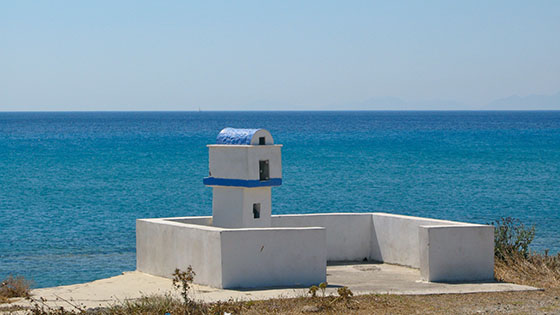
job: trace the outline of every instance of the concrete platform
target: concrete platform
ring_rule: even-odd
[[[372,263],[332,263],[327,268],[328,289],[326,294],[335,294],[337,287],[347,286],[356,294],[392,294],[415,295],[513,291],[527,291],[540,290],[533,287],[504,283],[493,282],[479,283],[438,283],[421,281],[420,270],[390,264]],[[32,290],[32,294],[34,298],[44,297],[49,305],[71,308],[65,300],[87,308],[105,306],[129,299],[135,299],[144,295],[161,294],[169,292],[179,297],[177,293],[173,291],[171,279],[154,276],[135,271],[124,273],[118,276],[82,284],[39,289]],[[257,300],[305,296],[308,288],[275,288],[256,290],[225,290],[198,285],[194,285],[193,298],[208,302],[225,301],[231,298],[235,300]],[[29,302],[22,300],[12,302],[24,306],[28,306]]]

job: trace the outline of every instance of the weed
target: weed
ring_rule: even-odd
[[[326,291],[328,284],[327,282],[323,282],[319,284],[319,287],[322,293],[322,296],[325,297],[326,295]]]
[[[30,292],[31,281],[26,280],[21,276],[14,277],[10,274],[7,278],[0,283],[0,300],[6,300],[10,298],[19,297],[28,297]]]
[[[237,303],[231,298],[226,302],[222,302],[218,301],[218,302],[212,304],[208,309],[208,314],[222,315],[227,313],[232,314],[237,314],[241,313],[243,308],[243,304],[241,303]]]
[[[520,255],[526,258],[529,256],[529,247],[535,236],[535,226],[527,227],[517,219],[514,219],[510,217],[505,217],[491,223],[495,228],[494,238],[495,244],[495,257],[498,259],[503,260],[507,257]]]
[[[516,219],[509,217],[498,219],[492,223],[495,227],[495,266],[494,271],[496,279],[501,281],[552,288],[560,286],[560,253],[555,256],[550,256],[548,250],[544,250],[544,254],[535,253],[530,251],[529,247],[535,236],[535,226],[528,227]]]
[[[350,300],[353,295],[353,293],[348,287],[344,286],[344,287],[339,288],[338,287],[337,292],[342,299],[346,301],[350,301]]]
[[[316,286],[314,285],[309,288],[308,292],[311,296],[311,298],[317,298],[317,293],[320,289],[322,293],[322,297],[317,299],[315,306],[307,306],[304,312],[308,312],[327,311],[333,310],[335,304],[340,301],[344,301],[347,308],[351,308],[351,297],[353,296],[353,292],[349,288],[345,286],[337,289],[338,297],[332,296],[333,295],[326,296],[326,290],[328,286],[328,282],[323,282]]]
[[[131,301],[127,300],[117,305],[112,306],[105,310],[102,310],[98,313],[103,314],[119,315],[134,314],[190,314],[185,311],[185,306],[180,301],[169,294],[159,295],[144,296],[138,299]]]
[[[180,293],[183,299],[184,304],[191,304],[193,302],[189,296],[189,292],[191,288],[192,283],[196,274],[195,273],[190,265],[189,265],[186,272],[176,268],[173,274],[173,281],[172,279],[173,286],[176,290],[180,290]]]
[[[41,297],[42,298],[36,299],[29,298],[32,303],[32,307],[30,310],[30,314],[37,315],[63,315],[78,314],[82,314],[86,313],[85,307],[84,309],[74,304],[67,300],[62,300],[72,306],[75,310],[68,310],[61,306],[56,307],[52,307],[47,304],[47,300]]]
[[[309,288],[308,294],[310,294],[312,298],[315,298],[317,296],[317,292],[319,289],[320,288],[314,285]]]

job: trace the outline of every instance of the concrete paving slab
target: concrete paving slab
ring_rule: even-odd
[[[421,281],[419,270],[395,265],[375,263],[332,263],[327,268],[327,275],[328,283],[327,294],[336,294],[336,289],[343,286],[347,286],[356,294],[399,294],[414,295],[489,292],[512,291],[525,291],[540,290],[533,287],[504,283],[493,282],[477,283],[438,283]],[[32,291],[32,296],[36,298],[43,297],[49,306],[62,306],[66,308],[71,308],[69,301],[73,304],[88,308],[111,305],[125,300],[136,299],[146,295],[169,293],[180,297],[172,288],[172,280],[139,272],[133,271],[117,276],[87,283],[49,288],[36,289]],[[233,300],[261,300],[275,298],[284,298],[305,296],[309,288],[274,288],[255,290],[227,290],[198,285],[194,285],[193,296],[197,300],[209,302]],[[30,306],[29,302],[25,300],[19,300],[12,303],[17,305]]]

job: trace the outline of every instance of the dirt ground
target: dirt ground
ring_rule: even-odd
[[[247,314],[342,314],[346,313],[351,314],[478,314],[482,313],[491,314],[560,314],[560,289],[555,288],[542,291],[459,294],[429,295],[417,295],[413,296],[399,295],[371,295],[359,296],[351,298],[349,304],[342,301],[336,301],[331,306],[320,298],[314,299],[310,298],[280,299],[256,302],[252,305],[243,306],[242,313]]]

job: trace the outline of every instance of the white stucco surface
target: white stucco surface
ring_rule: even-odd
[[[324,228],[273,228],[269,229],[250,229],[228,230],[222,232],[222,284],[224,288],[275,287],[282,286],[308,286],[326,281],[326,240]]]
[[[272,217],[272,226],[318,226],[325,227],[327,232],[327,260],[332,261],[357,261],[367,259],[419,268],[423,277],[430,281],[493,280],[493,230],[492,226],[382,213],[345,214],[341,213],[328,213],[330,214],[282,215]],[[425,231],[427,237],[421,238],[421,231]]]
[[[420,269],[419,235],[419,227],[423,225],[429,225],[433,226],[440,225],[449,225],[451,226],[465,224],[464,223],[424,218],[383,213],[372,213],[373,228],[372,235],[372,243],[371,258],[375,260],[408,266]]]
[[[137,270],[157,276],[170,277],[176,268],[184,270],[190,265],[195,270],[197,283],[219,288],[241,288],[283,286],[295,286],[321,283],[326,279],[326,238],[325,229],[320,227],[302,228],[251,228],[227,229],[204,225],[189,224],[193,222],[209,223],[209,217],[197,217],[192,219],[186,218],[144,219],[137,220]]]
[[[468,225],[452,226],[442,225],[440,226],[420,226],[419,231],[420,245],[420,269],[422,278],[428,281],[470,281],[489,280],[493,279],[494,253],[493,241],[494,231],[492,226],[482,225]]]
[[[162,219],[138,219],[136,223],[137,270],[143,272],[157,276],[170,277],[176,268],[184,270],[190,265],[196,270],[198,283],[221,288],[222,276],[221,242],[220,229],[211,226],[188,224]]]
[[[271,187],[246,188],[236,187],[219,187],[217,186],[213,188],[213,225],[217,227],[237,228],[248,227],[271,227]],[[260,217],[255,219],[253,213],[253,206],[254,202],[260,204]]]
[[[269,166],[270,178],[282,178],[282,174],[281,151],[282,145],[208,145],[209,151],[209,175],[216,178],[254,180],[259,180],[259,160],[269,160]]]
[[[361,214],[349,213],[332,213],[324,214],[280,215],[276,215],[272,216],[272,226],[277,227],[294,227],[317,226],[326,228],[326,235],[327,257],[328,261],[360,261],[365,258],[370,259],[372,225],[371,214],[365,213]]]
[[[212,226],[213,220],[214,219],[210,216],[200,216],[194,217],[179,217],[161,218],[161,219],[174,222],[190,224]]]
[[[265,143],[266,145],[270,145],[274,144],[274,141],[272,136],[268,130],[263,129],[259,129],[254,133],[252,138],[251,139],[251,145],[259,145],[259,139],[260,137],[264,137],[265,139]]]
[[[177,218],[138,220],[137,231],[138,270],[156,275],[167,276],[178,266],[184,267],[191,265],[197,270],[199,283],[220,287],[250,287],[296,285],[308,283],[317,283],[327,261],[355,261],[372,260],[418,268],[423,278],[430,281],[468,281],[491,280],[493,276],[493,227],[489,226],[381,213],[330,213],[326,214],[276,215],[271,217],[271,228],[218,228],[213,226],[211,217]]]

